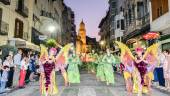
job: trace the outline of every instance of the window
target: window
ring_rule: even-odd
[[[117,20],[117,29],[120,28],[120,20]]]
[[[117,41],[121,41],[122,39],[122,37],[117,37]]]
[[[17,19],[15,21],[15,29],[14,33],[15,31],[14,37],[17,38],[23,38],[23,22],[21,20]]]
[[[121,19],[121,30],[125,30],[125,26],[124,21],[125,20]]]
[[[129,9],[129,14],[128,12],[129,16],[129,24],[131,24],[132,14],[131,9]]]
[[[37,4],[37,0],[35,0],[34,3]]]
[[[138,18],[142,18],[144,15],[144,6],[143,2],[138,2],[137,5],[137,12]]]
[[[151,3],[152,7],[151,5],[152,9],[152,20],[154,20],[158,18],[163,15],[169,11],[168,0],[151,0]]]

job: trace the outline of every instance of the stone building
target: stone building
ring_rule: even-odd
[[[0,42],[0,46],[1,45],[9,44],[18,47],[25,48],[36,49],[40,48],[36,45],[38,45],[43,41],[38,38],[41,36],[45,37],[42,39],[51,38],[52,38],[58,41],[56,42],[62,43],[61,41],[65,40],[66,37],[62,37],[63,30],[64,30],[67,25],[62,22],[71,22],[69,28],[67,28],[69,33],[74,33],[75,31],[75,27],[76,26],[72,27],[74,24],[74,16],[71,16],[75,13],[65,5],[63,0],[1,0],[0,3],[0,29],[0,40],[4,42]],[[67,12],[71,12],[64,17],[66,18],[63,18],[64,10],[66,10],[67,9],[71,10]],[[72,38],[70,35],[66,38]],[[68,20],[66,21],[62,20],[64,19]],[[69,30],[74,30],[74,32],[73,32]]]
[[[123,14],[124,12],[125,22],[125,27],[124,38],[123,38],[125,43],[126,43],[130,46],[128,47],[133,47],[132,45],[137,41],[135,40],[140,40],[144,43],[148,43],[144,40],[143,42],[142,39],[143,39],[142,36],[150,31],[150,19],[149,4],[149,0],[125,0],[124,2],[125,6],[124,4],[124,10]]]
[[[150,0],[150,5],[151,5],[150,7],[151,11],[150,9],[151,13],[150,17],[151,21],[150,19],[151,23],[151,31],[157,32],[160,33],[160,39],[159,39],[161,46],[162,50],[169,49],[170,49],[170,0]]]
[[[100,41],[102,41],[106,42],[105,47],[107,46],[108,48],[110,46],[111,40],[111,24],[110,15],[110,11],[111,10],[107,11],[106,15],[101,21],[98,27],[99,28],[100,28],[99,34],[101,38],[100,37]]]

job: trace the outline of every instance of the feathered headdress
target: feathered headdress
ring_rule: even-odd
[[[135,52],[143,52],[144,51],[144,47],[143,49],[142,46],[139,41],[136,41],[135,45],[134,43]]]
[[[49,52],[55,54],[56,54],[57,51],[56,48],[50,48]]]

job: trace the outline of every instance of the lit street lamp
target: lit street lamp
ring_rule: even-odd
[[[56,27],[54,25],[50,25],[48,28],[48,29],[52,34],[56,29]]]
[[[104,47],[106,42],[103,40],[101,41],[99,42],[101,43],[99,43],[101,47],[102,50],[103,48]]]

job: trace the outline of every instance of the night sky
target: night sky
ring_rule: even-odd
[[[75,14],[75,20],[76,20],[75,22],[77,29],[76,31],[78,32],[79,24],[83,18],[84,23],[85,21],[86,27],[87,35],[91,37],[97,37],[98,41],[99,39],[98,33],[99,31],[98,26],[102,18],[105,16],[108,9],[108,0],[64,0],[67,6],[71,7]]]

